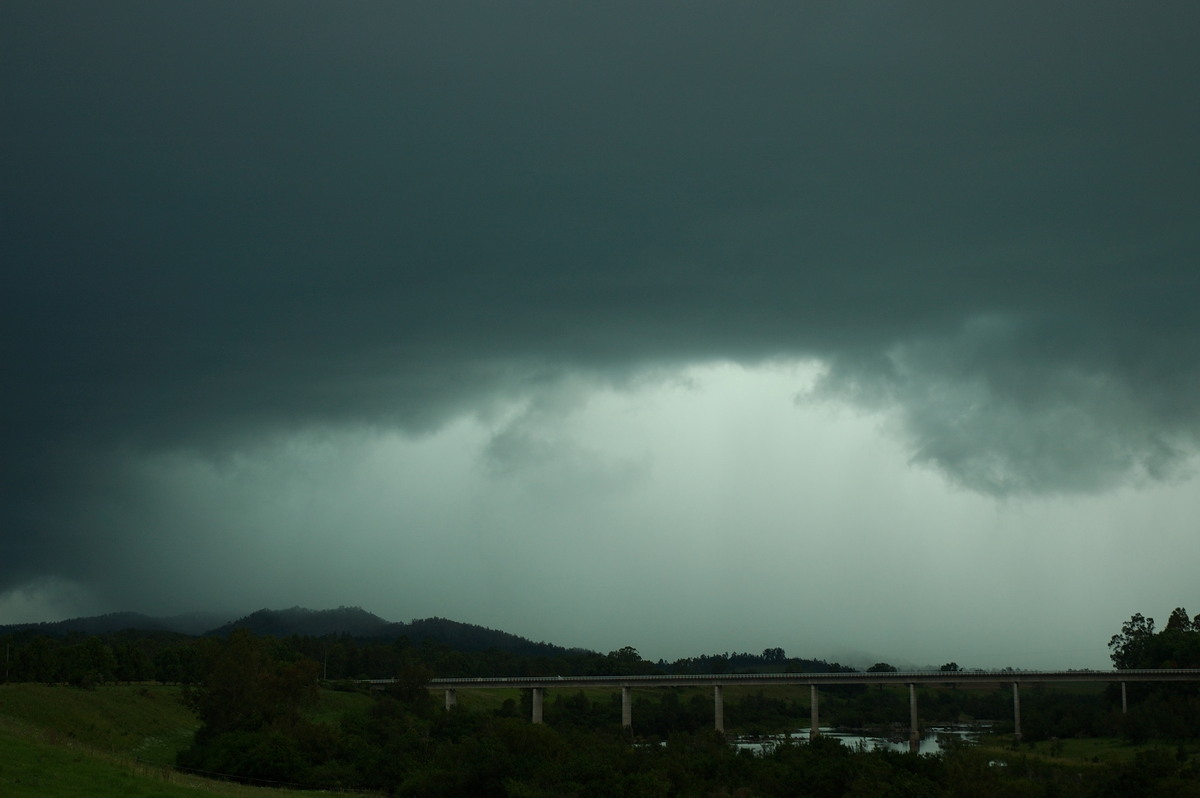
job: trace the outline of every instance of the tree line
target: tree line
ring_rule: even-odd
[[[1115,667],[1123,669],[1200,668],[1200,615],[1191,618],[1182,606],[1172,611],[1164,628],[1156,631],[1155,619],[1135,613],[1109,641],[1110,657]],[[1125,689],[1129,711],[1122,716],[1121,731],[1130,740],[1143,741],[1153,738],[1188,738],[1200,736],[1200,684],[1192,682],[1172,683],[1129,683]],[[1112,686],[1109,691],[1114,701],[1119,687]]]
[[[624,647],[606,654],[582,649],[568,649],[542,644],[514,645],[515,650],[463,648],[462,630],[456,630],[456,645],[429,636],[416,642],[403,635],[390,640],[364,640],[348,635],[298,635],[272,636],[288,651],[317,663],[319,678],[331,680],[392,678],[399,671],[417,665],[443,677],[504,676],[696,674],[757,671],[830,672],[853,671],[848,667],[820,660],[786,656],[781,648],[766,649],[762,654],[729,652],[680,659],[673,662],[644,660],[634,647]],[[47,635],[35,630],[23,630],[0,637],[4,660],[0,665],[0,682],[42,682],[87,686],[116,682],[149,682],[191,684],[199,680],[204,649],[221,636],[192,637],[174,632],[129,630],[99,634],[70,633],[64,636]]]

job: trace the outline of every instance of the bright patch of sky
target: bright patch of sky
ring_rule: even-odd
[[[1200,547],[1193,530],[1200,501],[1197,479],[1071,498],[997,499],[952,486],[939,474],[913,461],[887,412],[862,412],[811,393],[824,367],[817,362],[777,362],[752,368],[717,361],[672,373],[654,372],[617,388],[576,377],[417,437],[377,428],[301,434],[216,459],[178,453],[128,459],[121,474],[80,507],[73,523],[90,526],[97,547],[115,547],[127,556],[104,559],[109,585],[135,585],[126,596],[117,588],[98,600],[114,611],[137,599],[139,610],[167,614],[211,606],[212,596],[236,596],[235,615],[263,607],[359,605],[394,621],[436,615],[499,628],[537,640],[606,651],[630,644],[652,659],[781,646],[791,654],[868,665],[880,659],[916,667],[954,661],[965,667],[1108,667],[1106,640],[1132,612],[1165,615],[1181,601]],[[73,592],[45,584],[13,590],[0,599],[0,623],[28,620],[32,613],[88,614]]]

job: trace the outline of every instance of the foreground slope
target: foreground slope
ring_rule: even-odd
[[[308,795],[298,791],[257,788],[202,779],[175,772],[169,769],[107,754],[70,743],[41,731],[16,726],[5,720],[0,720],[0,794],[8,798],[34,798],[80,796],[95,798],[196,798],[200,796],[222,795],[267,798]]]
[[[178,687],[151,685],[106,685],[94,690],[36,684],[0,684],[0,797],[17,798],[28,796],[83,796],[107,798],[151,796],[170,798],[207,795],[260,796],[298,796],[312,793],[255,787],[205,779],[172,770],[177,751],[189,745],[198,723],[193,713],[182,704]],[[336,696],[328,710],[334,714],[347,710],[346,697]]]

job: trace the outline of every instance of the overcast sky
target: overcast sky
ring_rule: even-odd
[[[1200,611],[1200,401],[1200,7],[1194,0],[976,3],[837,0],[790,2],[15,2],[0,4],[0,325],[2,336],[0,624],[129,610],[151,613],[358,605],[394,621],[436,615],[602,652],[630,644],[651,659],[782,646],[792,656],[924,666],[1108,667],[1106,642],[1134,612]]]

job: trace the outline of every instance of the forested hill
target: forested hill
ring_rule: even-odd
[[[543,642],[534,642],[520,636],[480,626],[435,617],[413,621],[406,624],[394,624],[394,631],[391,636],[406,636],[413,641],[433,640],[443,642],[460,651],[479,652],[494,649],[521,656],[556,656],[568,653],[567,648]]]
[[[542,642],[533,642],[517,635],[476,625],[441,618],[415,619],[408,623],[390,622],[357,607],[341,607],[337,609],[318,611],[295,607],[287,610],[262,610],[208,632],[206,636],[226,636],[235,629],[244,628],[255,634],[282,637],[294,635],[316,637],[347,635],[363,642],[391,641],[403,637],[415,644],[428,641],[443,643],[458,651],[473,652],[496,650],[522,656],[556,656],[566,652],[566,648]]]
[[[341,607],[324,611],[294,607],[282,610],[263,609],[231,622],[209,614],[196,614],[159,618],[132,612],[125,612],[70,619],[51,623],[35,623],[0,626],[0,636],[22,632],[39,634],[52,638],[63,638],[73,634],[105,635],[128,630],[151,632],[173,632],[191,636],[226,637],[235,629],[242,628],[260,636],[289,637],[294,635],[304,637],[348,636],[362,642],[390,642],[403,637],[415,645],[425,641],[443,643],[458,651],[477,652],[496,650],[520,656],[557,656],[568,652],[564,647],[542,642],[534,642],[514,634],[443,618],[415,619],[407,623],[390,622],[359,607]]]
[[[327,610],[314,610],[298,607],[288,609],[280,610],[262,609],[243,617],[207,631],[204,636],[226,636],[236,629],[245,629],[257,635],[281,637],[293,635],[320,637],[331,635],[346,635],[359,639],[372,639],[397,636],[389,634],[389,629],[396,625],[358,607],[343,607]]]

